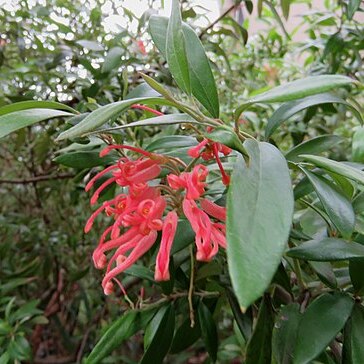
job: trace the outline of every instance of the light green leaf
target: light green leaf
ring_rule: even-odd
[[[115,47],[111,49],[110,49],[106,57],[102,66],[101,71],[103,73],[107,73],[115,69],[119,68],[122,62],[121,56],[125,53],[124,49],[120,47]]]
[[[249,106],[256,103],[264,103],[285,102],[300,99],[305,97],[322,93],[345,86],[355,83],[355,80],[345,76],[339,75],[321,75],[319,76],[312,76],[285,84],[276,87],[268,91],[258,95],[244,103],[244,104],[237,108],[235,112],[235,119],[238,119],[241,113]]]
[[[17,111],[0,116],[0,138],[1,138],[17,130],[48,119],[58,117],[67,117],[74,116],[74,114],[64,111],[58,110],[37,108],[29,109]]]
[[[182,23],[182,30],[184,35],[186,47],[187,57],[189,65],[192,93],[197,99],[210,113],[213,117],[218,118],[219,116],[219,103],[216,85],[211,69],[208,58],[207,58],[203,47],[198,37],[192,28],[185,23]],[[154,15],[149,19],[149,31],[155,44],[164,57],[166,58],[166,51],[165,47],[168,22],[168,18]]]
[[[364,173],[360,170],[350,166],[350,165],[328,159],[328,158],[304,154],[299,156],[300,158],[326,170],[343,176],[362,184],[364,184]]]
[[[80,40],[76,41],[76,43],[84,48],[85,48],[92,51],[103,51],[104,49],[98,42],[86,40]]]
[[[61,133],[56,140],[57,141],[82,136],[86,134],[95,130],[120,113],[134,104],[140,103],[149,104],[169,105],[174,106],[174,104],[163,99],[159,98],[149,97],[144,98],[138,98],[125,100],[109,104],[101,107],[97,109],[85,117],[81,122],[69,129]]]
[[[24,102],[19,102],[7,105],[0,108],[0,116],[18,111],[30,109],[52,109],[63,110],[68,111],[74,113],[78,113],[76,110],[69,106],[61,103],[50,101],[22,101]]]
[[[179,87],[189,95],[191,92],[191,86],[188,62],[185,44],[185,37],[182,28],[182,20],[178,0],[172,0],[172,4],[171,15],[168,23],[166,39],[166,57],[169,68]]]
[[[303,168],[301,168],[313,186],[324,208],[330,219],[344,237],[349,238],[354,230],[355,222],[355,214],[351,203],[339,190],[332,182],[321,176],[315,174]]]
[[[300,100],[292,101],[285,103],[278,108],[272,115],[269,119],[265,131],[265,138],[268,139],[281,124],[286,121],[294,115],[301,111],[313,106],[331,103],[336,103],[344,105],[349,108],[358,120],[363,124],[363,120],[360,112],[354,106],[343,99],[335,95],[328,93],[325,93],[306,97]]]
[[[318,261],[336,261],[347,260],[364,259],[364,245],[353,242],[346,242],[345,240],[334,238],[325,238],[321,240],[311,240],[289,250],[285,253],[290,257],[307,260]]]
[[[229,270],[234,290],[241,306],[245,309],[265,292],[281,260],[289,233],[293,214],[293,196],[291,182],[286,161],[279,151],[273,145],[252,140],[247,140],[243,145],[249,156],[249,164],[244,163],[243,158],[238,158],[233,171],[231,183],[228,194],[227,239],[227,251]]]
[[[323,294],[312,303],[310,305],[303,315],[298,329],[296,345],[293,357],[293,364],[307,364],[312,362],[329,344],[344,326],[351,313],[354,302],[349,296],[339,293],[333,294]]]
[[[364,162],[364,127],[362,127],[355,131],[355,132],[353,136],[352,145],[352,160],[355,162]]]
[[[347,6],[347,16],[350,21],[353,17],[355,13],[359,8],[361,3],[361,0],[349,0]]]

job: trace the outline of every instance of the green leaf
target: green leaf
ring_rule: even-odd
[[[202,336],[206,349],[210,356],[212,363],[216,362],[217,358],[218,344],[217,328],[213,317],[210,311],[206,305],[201,301],[198,306],[198,315],[201,328]]]
[[[364,333],[363,329],[364,325],[364,307],[360,304],[355,304],[351,316],[346,325],[344,332],[343,359],[342,363],[364,363]]]
[[[313,269],[316,273],[318,277],[322,282],[328,286],[333,289],[337,288],[337,282],[336,277],[331,264],[327,262],[310,261],[309,263]]]
[[[196,315],[195,321],[195,325],[191,329],[191,322],[188,317],[177,330],[174,336],[170,351],[172,354],[180,352],[188,348],[200,338],[201,334],[201,330],[198,318]]]
[[[309,96],[326,92],[342,86],[346,86],[356,82],[356,81],[348,77],[340,75],[321,75],[317,76],[312,76],[285,84],[276,87],[268,91],[254,97],[253,99],[249,100],[235,110],[235,119],[238,119],[241,113],[249,106],[256,103],[264,103],[285,102],[300,99]]]
[[[340,136],[334,135],[322,135],[304,142],[296,146],[289,151],[285,154],[286,159],[293,162],[297,162],[301,158],[297,157],[301,154],[318,154],[322,152],[326,151],[342,142],[344,140]]]
[[[208,58],[207,58],[201,42],[193,29],[187,24],[182,22],[182,29],[185,41],[191,83],[192,93],[197,99],[210,113],[215,118],[219,118],[219,103],[217,89]],[[166,50],[165,46],[166,42],[166,37],[168,22],[168,18],[154,15],[149,19],[149,31],[156,46],[166,59]]]
[[[353,136],[352,143],[352,160],[355,162],[364,162],[364,127],[362,127],[355,131],[355,132]]]
[[[291,0],[280,0],[280,2],[282,10],[283,15],[285,18],[287,20],[289,16],[290,6],[290,4]]]
[[[331,104],[333,103],[342,104],[349,108],[358,120],[363,124],[363,120],[359,111],[352,105],[340,97],[329,93],[320,94],[306,97],[300,100],[287,102],[280,106],[272,115],[269,119],[265,131],[265,138],[268,140],[275,131],[282,123],[286,121],[294,115],[304,110],[313,106],[325,104]]]
[[[17,130],[48,119],[58,117],[67,117],[75,115],[64,111],[51,109],[33,108],[34,109],[29,109],[17,111],[0,116],[0,138],[1,138]]]
[[[166,150],[191,147],[198,145],[197,144],[196,138],[188,136],[182,135],[168,135],[170,136],[159,137],[157,138],[145,147],[145,150],[152,152],[152,151],[161,150]]]
[[[78,152],[73,152],[61,155],[53,159],[54,162],[64,165],[68,167],[80,169],[91,168],[97,166],[105,166],[112,163],[114,160],[113,156],[108,155],[104,157],[99,157],[99,152],[93,151],[80,151]]]
[[[274,146],[267,143],[261,143],[254,140],[247,140],[243,145],[249,156],[249,164],[244,163],[243,158],[238,158],[233,171],[231,183],[228,194],[227,237],[227,255],[230,275],[235,293],[243,310],[261,296],[271,281],[280,262],[290,230],[293,212],[293,196],[291,182],[286,161],[279,151]]]
[[[345,240],[334,238],[325,238],[321,240],[311,240],[289,250],[285,253],[290,257],[307,260],[320,261],[336,261],[358,259],[364,259],[364,246],[358,243],[352,242],[346,242]]]
[[[274,324],[274,314],[271,302],[269,297],[264,296],[260,306],[257,320],[254,331],[248,343],[246,351],[246,359],[245,364],[262,364],[271,363],[272,349],[272,332]]]
[[[315,174],[303,168],[301,168],[313,186],[324,208],[330,219],[344,237],[349,238],[353,232],[355,224],[355,214],[351,203],[339,190],[333,183],[321,176]]]
[[[154,275],[152,271],[146,267],[141,265],[135,264],[123,272],[125,273],[125,274],[140,278],[144,280],[148,280],[154,283]]]
[[[297,338],[297,330],[301,319],[300,308],[297,303],[292,303],[282,308],[278,315],[273,331],[273,336],[272,340],[273,352],[274,357],[277,363],[282,364],[291,364],[293,357],[293,350],[294,350]]]
[[[61,133],[55,141],[78,137],[86,134],[95,130],[104,124],[108,121],[116,116],[126,109],[135,104],[139,103],[150,104],[173,105],[173,104],[167,101],[160,98],[149,97],[143,98],[130,99],[117,102],[106,105],[99,108],[87,115],[81,122],[69,129]]]
[[[86,40],[79,40],[75,43],[85,48],[92,51],[103,51],[104,49],[98,42]]]
[[[157,331],[161,324],[163,319],[165,316],[169,307],[168,305],[163,305],[165,306],[160,307],[146,328],[144,334],[144,349],[147,350],[147,349],[150,345]]]
[[[118,69],[121,64],[122,64],[122,60],[121,58],[122,56],[125,52],[123,48],[119,47],[114,47],[109,50],[109,51],[105,59],[101,69],[102,74],[103,73],[107,73],[115,69]]]
[[[361,0],[349,0],[347,6],[347,16],[350,21],[353,17],[356,11],[360,8]]]
[[[312,303],[304,313],[300,322],[297,334],[298,339],[296,345],[293,357],[293,364],[308,364],[320,354],[329,344],[333,340],[337,334],[344,326],[351,313],[354,302],[349,296],[339,293],[333,294],[323,294]]]
[[[242,143],[239,139],[237,135],[231,128],[225,127],[216,127],[212,132],[203,134],[207,137],[207,138],[219,143],[220,143],[233,149],[238,151],[244,155],[248,155],[244,148]]]
[[[364,172],[344,163],[331,160],[327,158],[316,156],[308,155],[304,154],[299,156],[300,158],[326,170],[340,175],[346,177],[359,183],[364,184]]]
[[[349,272],[351,281],[355,291],[355,294],[358,295],[363,296],[364,294],[364,274],[363,276],[364,268],[364,259],[359,259],[361,260],[351,260],[349,263]]]
[[[239,303],[235,295],[230,288],[226,288],[225,292],[229,302],[232,311],[236,322],[238,326],[240,331],[244,338],[247,343],[250,338],[252,333],[252,326],[253,324],[251,315],[248,314],[249,311],[244,314],[242,313],[240,308]]]
[[[178,0],[172,0],[172,7],[167,29],[165,46],[166,50],[166,58],[170,71],[179,87],[189,95],[191,92],[191,86],[188,62],[184,34],[182,30],[182,20]]]
[[[7,105],[0,108],[0,116],[3,115],[18,111],[37,108],[35,109],[52,109],[63,110],[68,111],[74,113],[78,113],[78,112],[69,106],[67,105],[56,102],[50,101],[22,101],[24,102],[20,102]]]
[[[100,130],[104,133],[111,132],[116,130],[120,130],[133,127],[153,126],[164,125],[170,125],[184,123],[188,123],[193,124],[198,122],[190,116],[186,114],[180,113],[182,114],[171,114],[154,117],[149,118],[133,122],[123,125],[111,128],[104,129]],[[96,131],[87,133],[87,135],[99,133],[101,131],[97,130]]]
[[[122,342],[127,339],[133,335],[142,328],[142,324],[140,318],[141,312],[135,310],[133,311],[129,311],[125,313],[109,327],[105,333],[95,346],[90,354],[85,361],[85,364],[99,363],[105,358],[114,350],[119,347]]]
[[[168,352],[172,342],[174,332],[175,322],[175,311],[173,305],[169,305],[162,318],[158,327],[154,332],[154,335],[150,342],[150,343],[139,364],[147,364],[151,363],[156,364],[161,364],[164,358]]]

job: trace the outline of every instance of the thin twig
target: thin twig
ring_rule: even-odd
[[[224,12],[214,21],[212,23],[202,30],[199,36],[200,40],[202,38],[204,34],[206,34],[207,31],[212,28],[222,19],[227,15],[233,10],[237,7],[237,4],[235,4],[231,6]]]
[[[57,175],[43,175],[32,177],[33,178],[15,179],[8,180],[6,179],[0,179],[0,184],[31,184],[40,182],[45,181],[62,179],[66,179],[75,177],[75,174],[61,174]]]

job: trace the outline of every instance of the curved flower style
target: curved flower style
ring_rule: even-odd
[[[87,184],[84,190],[89,191],[98,179],[107,175],[112,175],[95,190],[91,198],[91,205],[96,204],[101,193],[106,187],[114,183],[123,188],[123,192],[112,199],[103,203],[100,207],[95,210],[86,223],[85,228],[85,233],[90,231],[96,218],[102,213],[113,219],[113,223],[105,229],[92,256],[94,264],[97,269],[106,269],[102,284],[105,294],[111,294],[114,289],[114,280],[120,285],[116,278],[119,274],[129,268],[151,248],[157,240],[158,232],[161,231],[161,241],[156,260],[155,275],[155,281],[164,281],[170,279],[169,267],[170,253],[177,228],[178,220],[177,210],[182,209],[184,214],[189,221],[196,235],[195,240],[197,250],[196,259],[202,261],[209,261],[217,254],[219,247],[226,248],[225,229],[226,209],[203,197],[207,183],[208,169],[203,164],[196,165],[191,172],[185,171],[179,174],[170,174],[166,176],[169,187],[165,186],[162,193],[162,186],[149,183],[158,177],[164,165],[173,164],[173,170],[178,170],[175,160],[137,148],[125,145],[110,145],[100,152],[100,156],[104,156],[114,149],[126,149],[143,155],[135,160],[127,157],[120,158],[117,163],[96,174]],[[112,255],[108,257],[111,251]]]

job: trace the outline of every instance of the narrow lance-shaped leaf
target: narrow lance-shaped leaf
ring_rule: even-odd
[[[171,15],[168,23],[166,43],[166,55],[169,68],[179,87],[187,93],[191,94],[191,86],[188,62],[185,44],[185,38],[182,29],[182,20],[178,0],[172,0],[172,4]]]
[[[319,167],[326,169],[326,170],[343,176],[360,183],[364,185],[364,172],[349,165],[329,159],[324,157],[309,155],[303,154],[305,155],[300,155],[300,158],[313,164]]]
[[[227,253],[229,269],[233,287],[239,302],[243,310],[261,296],[270,283],[279,264],[288,238],[293,212],[293,196],[291,182],[286,161],[279,151],[274,146],[267,143],[261,143],[254,140],[247,140],[243,145],[249,156],[249,163],[245,163],[242,157],[237,159],[232,176],[231,185],[228,192],[227,239]]]
[[[323,294],[312,303],[303,315],[298,329],[296,345],[293,357],[293,364],[307,364],[312,362],[329,344],[343,327],[350,315],[353,307],[354,301],[347,295],[339,293],[333,294]]]
[[[345,240],[334,238],[325,238],[321,240],[311,240],[304,243],[287,251],[286,254],[291,257],[300,259],[318,261],[336,261],[358,259],[364,259],[364,245],[354,242],[346,242]]]
[[[70,117],[75,115],[65,111],[52,109],[36,108],[31,109],[27,109],[5,114],[0,117],[0,138],[1,138],[17,130],[51,118],[60,117]]]
[[[269,139],[270,137],[281,124],[296,114],[310,107],[325,104],[341,104],[347,107],[359,121],[359,122],[363,123],[363,119],[359,110],[357,110],[355,106],[349,103],[342,98],[332,94],[328,93],[323,93],[318,95],[308,96],[300,100],[291,101],[283,104],[276,110],[268,120],[267,125],[265,131],[265,138]]]
[[[300,160],[299,155],[304,154],[317,154],[328,150],[342,142],[344,140],[340,136],[334,135],[323,135],[313,138],[298,145],[293,148],[288,152],[287,152],[285,156],[288,161],[296,162]]]
[[[355,221],[355,214],[352,206],[350,202],[339,190],[333,183],[321,176],[315,174],[303,168],[301,168],[313,186],[324,208],[330,219],[338,230],[339,230],[344,237],[350,237],[354,229]]]
[[[256,103],[265,103],[284,102],[291,101],[317,94],[326,92],[339,87],[349,85],[355,82],[354,80],[348,77],[340,75],[322,75],[318,76],[312,76],[285,84],[276,87],[268,91],[258,95],[237,108],[235,112],[235,118],[238,119],[241,113],[250,105]]]
[[[264,297],[261,303],[255,328],[253,333],[248,343],[246,353],[246,364],[265,364],[271,362],[272,350],[272,332],[274,324],[274,314],[271,301],[268,297]]]
[[[218,118],[219,116],[219,102],[216,84],[212,73],[209,61],[206,55],[202,44],[195,32],[190,26],[183,22],[182,23],[182,30],[184,35],[188,62],[189,67],[192,93],[197,99],[210,113],[213,117]],[[153,15],[149,21],[149,31],[156,46],[166,59],[166,50],[165,46],[166,42],[166,37],[168,22],[168,17]]]
[[[130,107],[131,105],[139,103],[150,104],[166,105],[175,106],[174,103],[168,101],[160,98],[150,97],[144,98],[138,98],[125,100],[109,104],[101,107],[97,109],[88,115],[79,123],[73,127],[61,133],[56,140],[57,141],[82,136],[97,129],[111,119],[119,114],[124,110]]]

